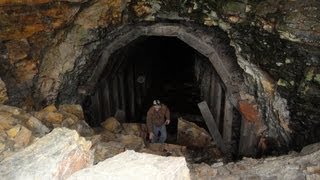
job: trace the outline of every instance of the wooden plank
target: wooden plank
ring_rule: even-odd
[[[222,89],[220,84],[218,81],[215,83],[216,87],[215,95],[214,110],[214,117],[216,121],[217,125],[217,126],[220,132],[219,126],[220,128],[220,122],[221,116],[220,118],[221,112],[221,105],[222,93]]]
[[[127,76],[128,81],[128,85],[129,99],[129,107],[131,119],[130,120],[135,117],[135,90],[134,77],[133,70],[132,66],[129,67],[128,78]]]
[[[208,102],[211,112],[215,112],[213,111],[214,109],[215,90],[215,83],[217,78],[216,77],[214,73],[213,72],[211,76],[210,91],[210,101],[208,101]]]
[[[100,91],[102,91],[100,87],[99,87],[97,91],[96,100],[97,104],[97,108],[98,120],[100,122],[102,121],[102,117],[101,106],[102,92]]]
[[[223,139],[225,143],[229,143],[231,142],[232,134],[232,130],[233,114],[233,107],[231,103],[226,98],[225,102],[224,113],[223,130]]]
[[[119,74],[119,80],[118,78],[119,82],[119,87],[120,91],[121,105],[120,107],[125,113],[126,109],[126,101],[125,96],[126,98],[125,93],[124,85],[125,87],[124,82],[124,74],[122,73]]]
[[[104,92],[104,109],[105,107],[104,112],[105,110],[104,117],[102,118],[106,119],[106,118],[111,116],[110,101],[110,94],[109,83],[108,81],[105,85]]]
[[[113,80],[112,78],[112,92],[113,100],[114,104],[113,105],[114,107],[112,113],[113,115],[119,107],[120,102],[118,90],[118,85],[117,76],[115,76]]]
[[[243,118],[242,117],[241,130],[239,146],[239,155],[246,156],[253,156],[256,154],[255,151],[255,146],[257,142],[257,138],[254,133],[255,131],[255,127],[254,123],[249,122]]]
[[[210,133],[212,136],[214,140],[223,153],[226,153],[226,148],[223,141],[220,133],[218,129],[213,116],[206,102],[205,101],[201,101],[203,102],[198,103],[198,106],[205,121]]]

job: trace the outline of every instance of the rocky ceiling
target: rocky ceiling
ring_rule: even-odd
[[[298,148],[313,142],[319,141],[320,113],[319,107],[320,103],[320,2],[316,0],[299,1],[285,0],[265,0],[261,1],[249,0],[228,1],[218,0],[209,1],[181,0],[79,0],[28,0],[24,1],[14,0],[0,0],[0,75],[1,79],[0,102],[21,107],[30,110],[42,107],[48,104],[65,102],[74,103],[81,103],[81,94],[87,90],[82,85],[86,83],[97,65],[101,57],[101,53],[105,46],[112,43],[119,34],[115,35],[118,30],[125,26],[143,25],[147,26],[159,23],[169,23],[182,24],[186,26],[219,29],[228,34],[230,45],[234,50],[237,64],[241,67],[246,91],[240,92],[237,107],[242,115],[254,129],[256,137],[267,137],[277,150],[292,148]],[[9,96],[7,101],[5,96],[5,87]]]

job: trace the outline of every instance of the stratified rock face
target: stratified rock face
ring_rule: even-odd
[[[104,161],[92,167],[84,169],[75,173],[71,177],[67,178],[71,180],[74,179],[132,179],[144,179],[167,180],[186,180],[190,179],[189,172],[185,159],[182,157],[164,157],[142,153],[137,153],[133,151],[127,151]]]
[[[8,100],[7,94],[6,90],[7,91],[5,84],[1,79],[0,77],[0,104],[2,104]]]
[[[93,164],[93,157],[90,149],[91,143],[86,141],[78,135],[76,131],[70,130],[63,128],[57,128],[47,135],[25,149],[3,160],[0,164],[0,176],[4,179],[65,179],[76,171],[89,166]]]
[[[209,145],[212,139],[208,132],[205,129],[201,128],[194,123],[185,120],[181,118],[178,121],[178,126],[177,141],[179,144],[189,146],[204,147]]]
[[[61,28],[72,22],[75,16],[79,11],[81,3],[85,1],[72,0],[68,2],[63,0],[59,2],[51,0],[20,1],[18,0],[9,1],[9,0],[0,1],[0,28],[0,47],[1,45],[0,59],[1,63],[0,68],[1,70],[0,75],[7,86],[9,94],[12,94],[10,105],[28,106],[32,106],[34,102],[26,97],[32,97],[32,93],[28,89],[32,87],[33,79],[38,72],[39,65],[46,48],[53,43],[54,34]],[[69,2],[73,3],[71,6]]]
[[[65,83],[60,80],[62,74],[69,73],[74,70],[76,70],[79,76],[79,69],[76,67],[78,58],[82,58],[90,53],[85,45],[87,44],[96,48],[101,42],[96,39],[98,34],[96,34],[101,28],[105,28],[114,25],[119,24],[121,20],[123,10],[125,6],[125,1],[119,0],[99,0],[93,2],[91,5],[81,11],[73,23],[74,23],[70,31],[63,40],[56,45],[49,49],[47,53],[43,56],[42,64],[39,71],[39,80],[37,84],[37,98],[45,104],[51,103],[55,102],[60,89],[61,83]],[[77,88],[64,84],[66,86],[70,86],[62,93],[67,94],[75,93]],[[80,78],[71,77],[70,81],[76,82],[80,80]],[[50,67],[55,66],[55,69]]]

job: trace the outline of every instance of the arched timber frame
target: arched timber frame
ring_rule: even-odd
[[[226,88],[225,91],[226,100],[224,109],[225,114],[222,137],[226,143],[231,142],[232,130],[232,117],[233,108],[239,109],[240,91],[247,93],[242,74],[243,70],[238,65],[235,56],[230,54],[227,49],[232,49],[228,43],[220,38],[219,34],[209,28],[196,25],[188,25],[173,23],[158,23],[154,24],[146,24],[124,25],[110,32],[106,40],[108,42],[105,46],[94,70],[92,75],[89,79],[86,87],[94,87],[98,82],[105,68],[112,53],[125,46],[141,36],[157,36],[176,37],[190,46],[209,59],[209,60],[220,77]],[[248,134],[248,130],[243,130],[244,126],[242,125],[240,141],[244,143],[239,145],[240,152],[247,154],[246,150],[252,151],[255,145],[254,142],[248,143],[243,139],[249,136],[244,134]]]

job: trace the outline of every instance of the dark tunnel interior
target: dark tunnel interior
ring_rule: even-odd
[[[112,54],[98,83],[95,94],[89,98],[90,104],[86,116],[88,123],[92,126],[98,126],[108,117],[115,116],[120,122],[135,122],[144,123],[146,120],[146,114],[154,99],[158,99],[169,107],[171,114],[171,125],[168,129],[168,133],[176,131],[178,117],[182,117],[187,120],[192,121],[202,127],[207,128],[203,120],[197,104],[204,100],[207,102],[215,118],[221,121],[219,128],[222,132],[223,126],[223,109],[225,98],[224,91],[225,88],[220,78],[217,74],[209,60],[194,49],[179,39],[172,37],[142,36]]]

